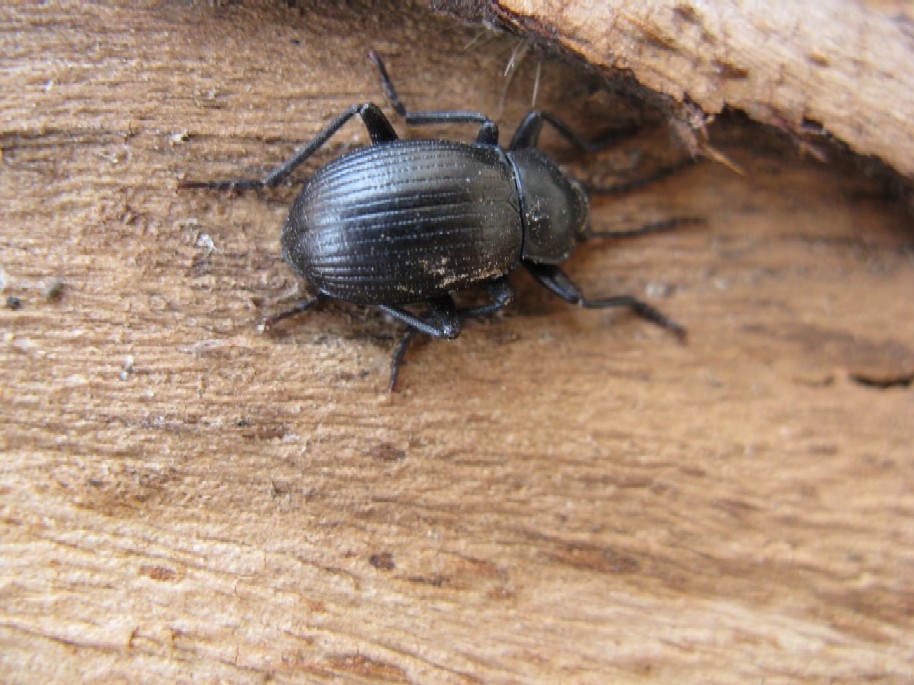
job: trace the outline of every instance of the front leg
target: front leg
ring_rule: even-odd
[[[686,336],[686,329],[650,305],[629,295],[595,299],[591,299],[584,297],[579,288],[569,277],[556,266],[524,262],[524,266],[539,283],[567,302],[587,308],[595,309],[621,307],[627,307],[636,315],[646,320],[670,331],[682,341]]]
[[[540,134],[544,123],[549,123],[557,133],[585,152],[596,152],[639,132],[641,127],[631,126],[612,130],[596,140],[589,140],[577,132],[562,120],[548,112],[540,110],[533,110],[527,114],[515,132],[508,149],[513,150],[537,147]]]
[[[448,294],[426,301],[427,311],[422,317],[415,315],[401,307],[386,305],[378,305],[378,308],[420,332],[439,338],[448,339],[453,339],[459,336],[462,327],[459,313],[453,300]]]

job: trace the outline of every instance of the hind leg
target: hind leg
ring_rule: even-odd
[[[392,356],[388,391],[393,393],[396,389],[399,372],[405,353],[418,332],[438,338],[453,339],[459,336],[462,326],[461,318],[453,299],[447,295],[426,301],[427,311],[418,316],[402,308],[388,305],[379,305],[378,308],[396,318],[408,326],[396,347]]]
[[[298,150],[284,163],[268,172],[262,179],[242,179],[211,181],[178,181],[178,189],[192,189],[201,188],[223,190],[260,188],[276,186],[321,147],[345,124],[354,116],[360,116],[369,134],[372,144],[397,140],[397,135],[387,118],[377,106],[371,103],[353,104],[339,115],[309,142]]]
[[[499,277],[487,283],[485,287],[492,301],[483,305],[461,309],[456,309],[450,296],[427,302],[428,310],[422,315],[417,317],[399,308],[381,306],[381,309],[401,320],[409,326],[399,340],[391,358],[391,369],[388,392],[396,391],[399,372],[408,348],[418,333],[423,332],[437,337],[451,339],[456,338],[462,327],[461,317],[481,317],[495,312],[507,306],[513,299],[514,294],[507,277]]]

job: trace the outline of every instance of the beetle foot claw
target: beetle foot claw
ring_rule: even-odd
[[[671,322],[673,324],[668,328],[673,334],[676,338],[679,343],[684,344],[688,342],[688,333],[687,329],[678,324]]]

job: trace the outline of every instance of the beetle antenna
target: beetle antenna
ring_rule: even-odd
[[[500,99],[498,109],[498,117],[501,117],[503,113],[509,88],[518,70],[519,66],[528,52],[532,44],[530,41],[524,41],[515,45],[510,58],[505,68],[504,73],[506,80]]]
[[[542,61],[540,58],[537,62],[533,91],[531,99],[531,109],[535,109],[539,89],[542,69]]]

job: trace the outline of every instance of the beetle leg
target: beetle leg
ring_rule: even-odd
[[[388,386],[388,393],[396,392],[399,373],[405,354],[409,346],[419,331],[411,327],[406,329],[399,341],[392,355],[390,366],[390,374]]]
[[[178,181],[178,189],[203,188],[226,190],[271,187],[276,186],[312,155],[355,115],[359,115],[365,125],[373,144],[396,140],[397,136],[389,121],[380,109],[372,103],[363,103],[350,106],[317,134],[315,138],[295,152],[292,156],[281,165],[271,170],[261,179],[241,179],[218,181]]]
[[[486,304],[459,310],[460,315],[468,317],[478,317],[487,315],[495,312],[505,307],[513,301],[514,293],[509,281],[506,277],[502,276],[488,282],[485,287],[492,301]]]
[[[452,299],[449,294],[427,301],[428,311],[425,315],[418,316],[400,307],[389,305],[377,305],[381,310],[420,332],[439,338],[452,339],[458,337],[462,327],[459,313]]]
[[[493,121],[487,119],[481,126],[477,136],[476,143],[481,144],[498,145],[499,131],[497,124]]]
[[[316,294],[313,298],[299,302],[291,309],[269,316],[262,318],[258,324],[258,330],[263,331],[270,330],[277,322],[297,315],[309,309],[323,299],[323,294]]]
[[[670,331],[680,339],[684,339],[687,331],[681,325],[670,319],[658,310],[646,303],[628,295],[596,299],[585,298],[576,284],[556,266],[524,262],[524,266],[539,283],[555,294],[569,303],[593,309],[620,307],[627,307],[636,315],[646,320]]]
[[[514,293],[507,278],[503,276],[489,281],[485,287],[493,301],[484,305],[461,309],[452,309],[453,301],[449,297],[429,302],[429,312],[418,318],[404,310],[387,306],[380,306],[383,310],[410,325],[398,342],[391,359],[391,368],[388,392],[396,392],[399,371],[408,348],[418,332],[428,332],[423,326],[433,326],[425,320],[430,318],[445,319],[452,319],[452,324],[456,322],[458,334],[461,325],[459,317],[478,317],[493,313],[507,306],[513,299]],[[438,337],[457,337],[448,335],[441,336],[436,333],[429,333]],[[420,322],[424,328],[415,325],[415,319]]]
[[[595,152],[639,132],[641,127],[631,126],[614,129],[596,140],[588,140],[574,130],[566,123],[548,112],[540,110],[532,110],[525,117],[515,132],[508,149],[512,150],[536,147],[544,123],[550,123],[558,133],[585,152]]]
[[[482,113],[469,111],[453,110],[415,112],[408,112],[399,97],[380,56],[372,49],[368,56],[378,69],[385,94],[394,110],[401,116],[408,125],[442,124],[453,123],[476,123],[481,125],[477,137],[476,143],[498,145],[498,127],[496,123]]]
[[[391,358],[391,370],[388,391],[393,393],[396,389],[399,371],[408,348],[417,333],[421,332],[439,338],[453,339],[459,335],[461,328],[460,314],[450,296],[446,295],[427,301],[428,310],[421,316],[415,315],[402,308],[388,305],[378,305],[380,309],[400,320],[409,326],[398,343]]]

